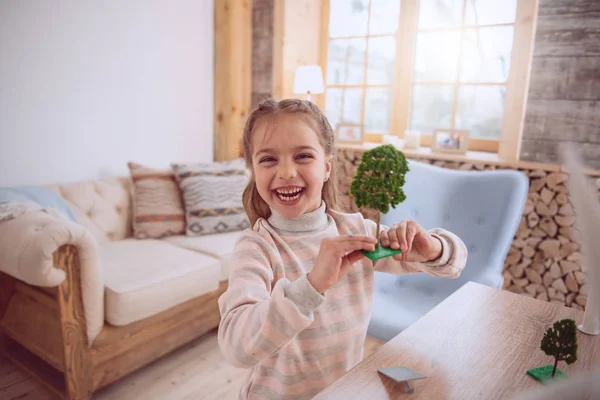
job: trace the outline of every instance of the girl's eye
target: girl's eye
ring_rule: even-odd
[[[265,157],[263,157],[260,161],[260,163],[269,162],[271,162],[275,160],[273,157],[267,156]]]
[[[312,155],[305,153],[301,154],[300,154],[296,157],[299,159],[308,159],[313,158]]]

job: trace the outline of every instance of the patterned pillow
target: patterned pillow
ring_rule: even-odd
[[[185,233],[185,213],[180,189],[171,170],[156,170],[130,161],[128,165],[133,183],[133,233],[135,238],[160,238]]]
[[[185,233],[189,236],[197,236],[209,234],[243,230],[249,227],[249,221],[243,207],[242,198],[243,191],[247,183],[247,175],[243,160],[236,160],[225,162],[218,162],[207,164],[172,164],[175,176],[183,195],[187,229]]]

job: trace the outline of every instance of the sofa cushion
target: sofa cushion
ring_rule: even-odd
[[[226,161],[206,164],[173,164],[172,167],[183,196],[186,215],[186,235],[191,236],[196,236],[242,230],[249,227],[249,222],[243,206],[242,195],[248,180],[248,176],[243,160]]]
[[[141,241],[136,239],[127,239],[104,244],[99,248],[104,269],[105,283],[106,321],[113,325],[122,326],[151,316],[218,288],[220,273],[220,262],[215,258],[179,247],[159,240],[151,239]]]
[[[67,203],[76,216],[78,222],[92,233],[99,243],[122,239],[131,236],[131,213],[130,178],[109,178],[48,186],[59,194]]]
[[[206,254],[219,259],[221,262],[221,269],[220,280],[227,280],[229,272],[229,263],[232,257],[234,247],[242,231],[237,231],[220,234],[216,234],[196,237],[192,237],[180,235],[166,238],[164,240],[186,249]]]
[[[133,233],[136,238],[158,238],[173,235],[185,233],[185,216],[183,203],[179,187],[171,170],[156,170],[130,161],[128,165],[133,184]]]

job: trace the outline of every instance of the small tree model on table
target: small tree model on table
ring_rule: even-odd
[[[546,331],[542,340],[540,348],[546,355],[554,357],[554,365],[549,365],[537,368],[527,371],[529,375],[542,382],[567,377],[567,375],[558,369],[557,365],[559,361],[564,361],[569,365],[577,361],[577,331],[576,322],[571,319],[564,319],[554,323],[553,326]]]
[[[405,155],[392,145],[382,145],[368,151],[364,152],[356,174],[351,185],[350,192],[358,208],[365,207],[378,211],[376,219],[377,224],[376,237],[379,244],[373,252],[362,251],[369,259],[375,260],[397,254],[402,251],[382,247],[380,240],[380,227],[381,213],[386,214],[389,210],[390,206],[394,208],[407,198],[402,188],[405,183],[405,176],[409,169]]]

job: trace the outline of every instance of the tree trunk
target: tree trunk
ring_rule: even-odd
[[[558,360],[557,356],[555,359],[554,366],[552,373],[552,377],[554,377],[556,372]]]
[[[376,231],[377,247],[379,247],[381,246],[380,241],[380,226],[381,214],[378,210],[377,212],[377,226]]]

